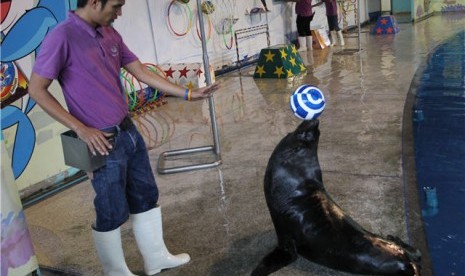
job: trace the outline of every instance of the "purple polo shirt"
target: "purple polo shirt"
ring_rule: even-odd
[[[120,68],[136,60],[136,56],[127,48],[118,32],[112,27],[101,27],[94,29],[73,12],[69,12],[67,19],[58,25],[47,35],[42,44],[33,69],[35,74],[48,79],[57,79],[61,85],[69,112],[87,126],[94,127],[100,129],[119,124],[128,112],[125,96],[120,80]]]
[[[323,0],[324,4],[325,2],[326,11],[326,15],[329,16],[333,16],[337,15],[337,4],[336,0]]]
[[[295,11],[297,15],[307,17],[312,16],[312,0],[301,0],[297,2],[295,6]]]

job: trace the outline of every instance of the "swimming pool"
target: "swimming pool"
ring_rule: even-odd
[[[417,72],[409,92],[411,98],[407,100],[404,116],[408,117],[411,128],[414,164],[407,169],[416,169],[416,196],[411,191],[413,187],[407,187],[407,208],[408,224],[411,228],[410,235],[423,235],[424,249],[428,250],[425,255],[430,263],[428,268],[436,275],[465,275],[465,79],[465,30],[456,34],[434,49]],[[416,216],[421,220],[422,227],[413,226],[412,218]],[[417,206],[411,201],[416,197],[418,201]],[[411,239],[419,240],[418,236]]]

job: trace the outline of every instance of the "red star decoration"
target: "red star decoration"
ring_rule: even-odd
[[[187,73],[191,70],[187,69],[187,65],[186,67],[183,68],[185,69],[179,70],[180,74],[180,78],[183,76],[187,78]]]
[[[382,32],[382,28],[378,27],[376,30],[377,35],[378,34],[381,34]]]
[[[393,29],[390,27],[387,28],[387,33],[392,34],[393,33]]]
[[[387,24],[387,20],[384,18],[380,20],[380,21],[382,25],[386,25]]]
[[[202,68],[200,68],[196,70],[196,74],[199,78],[203,72],[201,69]]]
[[[173,77],[173,73],[176,71],[172,70],[172,68],[171,66],[168,70],[164,70],[165,73],[167,78],[171,77],[172,79]]]

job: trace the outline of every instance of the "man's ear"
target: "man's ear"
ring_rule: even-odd
[[[89,0],[89,2],[92,8],[97,8],[99,6],[100,2],[99,0]]]

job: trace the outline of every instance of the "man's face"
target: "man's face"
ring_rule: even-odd
[[[117,17],[122,15],[122,7],[125,3],[125,0],[108,0],[104,7],[102,9],[102,5],[100,1],[98,1],[96,9],[97,14],[97,18],[96,20],[99,26],[108,26],[112,24],[117,18]]]

